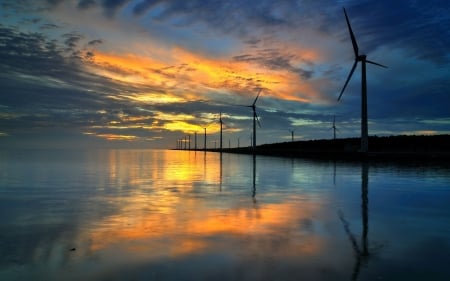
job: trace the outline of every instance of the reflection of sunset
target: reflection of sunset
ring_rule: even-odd
[[[261,204],[252,202],[251,197],[244,203],[237,198],[233,199],[225,196],[221,205],[211,204],[202,196],[212,196],[210,199],[220,195],[218,187],[221,180],[220,163],[216,154],[188,153],[169,151],[148,152],[148,156],[139,152],[117,150],[109,152],[110,181],[129,190],[126,197],[109,198],[110,202],[117,211],[112,215],[106,217],[100,221],[96,221],[85,239],[90,241],[90,251],[107,250],[117,244],[125,245],[122,250],[135,253],[140,253],[153,257],[164,255],[178,256],[199,253],[220,247],[222,242],[215,241],[214,237],[228,237],[237,243],[252,242],[246,246],[247,250],[257,252],[260,243],[272,236],[283,240],[276,252],[283,251],[283,255],[314,254],[321,250],[323,246],[320,238],[304,230],[305,236],[299,235],[299,226],[316,216],[320,206],[315,202],[299,195],[291,196],[288,201]],[[163,167],[158,167],[159,163],[165,163]],[[202,182],[201,193],[198,184]],[[202,194],[201,198],[196,196]],[[301,206],[297,205],[301,201]]]
[[[284,233],[284,235],[297,231],[298,223],[312,217],[317,207],[312,203],[306,204],[299,210],[298,205],[291,203],[268,204],[263,208],[251,208],[235,207],[226,211],[215,209],[211,209],[203,205],[201,200],[193,200],[185,202],[169,197],[178,197],[169,193],[164,194],[163,198],[149,198],[143,202],[141,197],[134,201],[130,198],[121,211],[122,216],[112,217],[100,223],[100,227],[91,233],[92,245],[92,250],[98,250],[108,247],[113,244],[126,241],[145,240],[145,245],[152,245],[162,239],[176,240],[171,242],[173,248],[171,250],[172,254],[192,254],[210,246],[205,238],[221,235],[230,235],[234,237],[252,237],[256,238],[278,233]],[[311,254],[317,252],[321,247],[319,238],[308,239],[308,243],[290,242],[290,251],[300,251]],[[150,212],[135,213],[139,210],[145,210],[147,204],[155,200],[165,200],[161,204],[169,204],[165,210],[170,213]]]

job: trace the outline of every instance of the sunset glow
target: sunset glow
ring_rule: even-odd
[[[358,67],[342,101],[336,101],[352,65],[353,52],[341,4],[320,1],[279,3],[264,1],[253,7],[248,3],[236,1],[200,4],[194,9],[184,9],[182,4],[171,0],[153,3],[145,1],[24,1],[2,4],[0,14],[4,20],[0,27],[1,35],[0,49],[2,60],[0,115],[3,143],[14,146],[24,142],[35,147],[55,139],[50,131],[65,128],[60,140],[78,135],[80,145],[92,145],[92,137],[122,146],[121,139],[132,147],[170,148],[184,135],[201,134],[206,127],[211,142],[218,138],[217,116],[221,111],[227,139],[249,138],[243,134],[252,128],[252,111],[241,106],[251,105],[260,89],[262,93],[256,105],[261,124],[257,140],[258,144],[285,141],[284,130],[296,127],[302,139],[332,138],[332,134],[327,129],[335,116],[340,129],[340,137],[356,137],[360,130],[360,71]],[[360,49],[373,60],[387,65],[388,69],[367,68],[370,135],[421,134],[448,134],[449,75],[448,56],[442,47],[450,44],[441,30],[446,30],[447,6],[425,4],[418,10],[414,3],[369,2],[362,6],[349,2],[345,5],[352,21]],[[43,141],[28,142],[37,136]],[[66,146],[65,141],[59,141],[60,146]]]

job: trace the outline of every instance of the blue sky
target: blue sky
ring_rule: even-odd
[[[201,135],[207,127],[208,146],[213,147],[218,137],[218,116],[221,111],[224,123],[224,144],[236,146],[238,137],[241,145],[249,145],[252,125],[252,110],[238,105],[251,105],[258,90],[263,89],[256,105],[262,126],[257,131],[257,144],[290,141],[290,130],[295,130],[295,138],[301,140],[332,138],[332,122],[335,115],[338,137],[358,137],[360,133],[360,67],[356,70],[341,100],[337,103],[337,98],[353,63],[353,51],[342,8],[346,8],[361,52],[367,54],[369,59],[387,65],[387,69],[371,65],[367,67],[368,91],[369,135],[428,134],[450,134],[450,4],[446,1],[264,1],[170,1],[94,0],[74,1],[54,0],[40,1],[0,1],[0,144],[4,147],[104,147],[175,148],[176,140],[199,133],[198,142],[204,144]]]

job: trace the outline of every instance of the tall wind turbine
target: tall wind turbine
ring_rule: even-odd
[[[378,63],[368,60],[366,54],[360,54],[356,39],[351,27],[345,8],[344,7],[344,12],[352,43],[355,56],[355,60],[350,72],[337,100],[339,101],[348,83],[351,78],[356,67],[359,61],[361,64],[361,125],[361,152],[368,152],[368,128],[367,105],[367,92],[366,69],[366,63],[373,64],[382,67],[387,68],[387,67]]]
[[[253,105],[245,106],[252,108],[253,112],[253,129],[252,146],[254,150],[256,147],[256,122],[258,122],[259,127],[261,127],[256,111],[256,107],[255,105],[260,95],[262,89],[260,88],[256,97],[252,104]]]

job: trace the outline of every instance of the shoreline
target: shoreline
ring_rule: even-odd
[[[365,153],[358,151],[359,138],[353,138],[325,140],[319,140],[299,141],[278,143],[259,145],[254,149],[251,147],[230,148],[200,149],[190,149],[190,151],[201,151],[243,154],[250,154],[271,156],[331,160],[356,161],[392,161],[396,162],[415,161],[450,161],[450,135],[437,135],[435,136],[409,136],[369,137],[369,151]],[[184,150],[189,151],[189,149],[173,149],[176,150]]]

